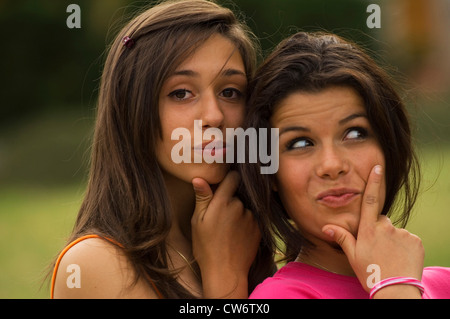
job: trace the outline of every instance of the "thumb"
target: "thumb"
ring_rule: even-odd
[[[200,178],[195,178],[192,180],[193,188],[194,188],[196,204],[195,209],[194,215],[199,214],[201,219],[203,219],[203,216],[207,209],[209,204],[213,197],[213,193],[210,186],[204,179]]]
[[[340,226],[332,225],[327,225],[322,228],[322,232],[326,234],[329,238],[335,241],[342,249],[351,263],[353,261],[355,254],[356,240],[352,234],[348,231]]]

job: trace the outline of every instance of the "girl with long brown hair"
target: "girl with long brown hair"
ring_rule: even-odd
[[[240,176],[225,163],[175,163],[172,157],[172,150],[177,141],[173,140],[172,132],[177,128],[184,128],[191,132],[213,128],[223,131],[227,128],[241,126],[244,114],[247,84],[254,72],[257,54],[257,46],[253,36],[231,11],[212,2],[203,0],[183,0],[179,1],[165,1],[144,11],[129,22],[119,33],[109,49],[101,81],[88,187],[73,230],[66,247],[56,260],[51,286],[51,295],[55,298],[192,298],[200,297],[217,298],[247,298],[249,290],[273,271],[271,254],[260,242],[261,237],[258,224],[236,195]],[[203,152],[208,141],[202,140],[200,145],[192,145],[192,153]],[[225,156],[226,146],[221,151]]]
[[[420,183],[420,170],[412,143],[412,134],[405,105],[391,83],[390,77],[358,46],[332,34],[300,32],[282,41],[259,68],[250,87],[249,109],[245,126],[260,129],[275,128],[279,130],[279,147],[271,152],[279,152],[279,171],[271,176],[259,174],[261,163],[241,165],[242,178],[246,189],[249,206],[266,227],[263,235],[283,252],[287,263],[273,277],[266,280],[253,291],[251,298],[450,298],[450,269],[441,267],[423,267],[424,253],[421,240],[404,229],[395,227],[392,223],[405,227],[417,197]]]

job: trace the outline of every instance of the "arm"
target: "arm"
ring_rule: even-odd
[[[333,225],[326,225],[322,230],[341,246],[364,289],[369,293],[368,278],[372,273],[366,271],[369,265],[374,264],[378,265],[380,270],[380,280],[391,277],[412,277],[421,281],[422,276],[424,256],[424,251],[421,239],[403,229],[399,229],[393,226],[388,217],[380,215],[383,203],[379,200],[383,175],[373,168],[368,180],[362,202],[361,215],[357,238],[343,228]],[[373,298],[421,298],[420,292],[416,287],[405,285],[394,285],[383,288],[375,294]]]
[[[261,236],[258,225],[251,212],[245,208],[240,200],[234,196],[240,180],[238,173],[231,170],[213,194],[208,184],[203,179],[197,178],[192,181],[196,194],[196,208],[192,218],[192,238],[194,255],[201,269],[203,286],[203,298],[248,298],[248,275],[250,267],[256,255]]]

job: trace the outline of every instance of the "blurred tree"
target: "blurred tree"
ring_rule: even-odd
[[[14,180],[42,182],[45,178],[52,182],[75,180],[73,176],[84,177],[92,131],[93,116],[104,56],[108,46],[120,28],[136,12],[160,0],[0,0],[0,26],[4,34],[0,47],[0,183]],[[350,39],[367,48],[378,62],[387,61],[398,67],[399,71],[412,79],[410,70],[419,70],[424,82],[429,83],[434,90],[438,85],[448,91],[449,67],[448,0],[276,0],[214,0],[236,11],[248,24],[260,40],[264,54],[268,53],[280,40],[297,31],[330,31]],[[432,137],[424,140],[437,140],[433,134],[437,127],[441,128],[440,136],[450,136],[448,122],[449,107],[442,97],[443,102],[420,103],[418,114],[422,135]],[[68,6],[73,3],[78,4],[81,9],[81,29],[69,29],[66,24]],[[378,4],[381,8],[381,29],[371,29],[365,24],[369,15],[367,8],[370,4]],[[423,124],[422,118],[442,119],[443,123],[439,126],[433,120],[428,129]]]
[[[0,110],[0,125],[15,122],[20,118],[35,115],[39,112],[54,108],[61,108],[92,104],[95,97],[94,93],[98,84],[97,80],[99,76],[101,61],[100,57],[105,47],[105,34],[110,21],[102,16],[100,20],[104,23],[99,25],[95,16],[89,15],[91,8],[98,8],[97,1],[81,0],[75,2],[81,6],[81,29],[69,29],[66,25],[66,20],[69,14],[66,10],[67,6],[74,1],[34,0],[3,0],[0,5],[0,29],[6,30],[0,53],[1,72],[0,87],[2,99]],[[122,4],[117,1],[102,1],[102,8],[107,12],[113,12]]]
[[[264,51],[272,49],[280,40],[297,31],[330,31],[338,34],[369,47],[373,47],[372,39],[367,36],[374,32],[366,26],[367,15],[366,10],[368,3],[360,0],[342,0],[338,1],[322,0],[285,0],[281,1],[273,0],[235,0],[236,7],[242,11],[247,18],[247,22],[261,40],[261,44]],[[225,4],[230,1],[225,0],[221,2]],[[378,1],[372,1],[373,4]]]
[[[0,87],[2,99],[0,110],[0,127],[14,123],[19,119],[47,110],[81,107],[94,107],[105,48],[117,30],[116,21],[124,21],[135,11],[155,1],[113,0],[63,0],[59,1],[49,0],[3,0],[0,4],[0,29],[7,30],[2,43],[0,53],[1,72]],[[235,10],[242,12],[250,26],[261,40],[264,52],[270,49],[286,36],[298,30],[330,30],[371,47],[372,43],[367,36],[370,31],[365,24],[367,3],[360,0],[342,0],[338,1],[322,0],[235,0],[219,0],[218,2]],[[67,16],[66,7],[73,2],[81,7],[81,29],[69,29],[66,25]]]

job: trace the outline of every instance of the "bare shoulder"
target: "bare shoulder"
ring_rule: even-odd
[[[132,266],[120,247],[113,244],[106,240],[98,238],[90,238],[82,241],[73,246],[65,253],[60,262],[56,276],[54,290],[54,298],[157,298],[157,295],[143,279],[134,284],[135,272]]]

